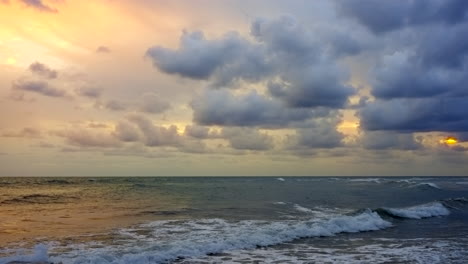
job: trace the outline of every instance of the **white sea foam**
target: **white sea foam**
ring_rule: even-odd
[[[420,205],[404,208],[383,208],[386,212],[392,215],[399,217],[414,219],[418,219],[431,217],[449,215],[450,211],[442,204],[438,202],[431,203]]]
[[[287,203],[279,201],[278,202],[274,202],[273,204],[280,205],[284,205]]]
[[[284,181],[286,180],[283,178],[275,178],[279,181],[285,182]]]
[[[378,178],[359,178],[357,179],[351,179],[348,181],[353,182],[362,182],[371,183],[375,183],[379,184],[382,183],[382,180]]]
[[[47,262],[48,260],[48,246],[44,244],[37,244],[31,252],[27,252],[26,250],[22,250],[18,252],[16,256],[12,256],[8,257],[0,258],[0,264],[3,264],[8,263],[14,261],[27,263],[28,262]]]
[[[313,263],[332,263],[336,264],[389,263],[467,263],[468,259],[468,252],[466,252],[466,241],[455,242],[450,240],[444,241],[437,241],[426,239],[417,240],[395,239],[386,239],[382,241],[375,239],[365,246],[348,247],[345,249],[338,247],[315,246],[308,243],[302,244],[294,244],[294,248],[286,247],[280,247],[260,248],[252,250],[237,250],[222,255],[206,256],[181,262],[182,264],[195,263],[276,263],[300,264]]]
[[[136,238],[128,233],[133,233],[133,229],[127,229],[122,233],[130,238],[127,242],[114,245],[87,248],[82,245],[77,245],[74,250],[59,256],[52,256],[48,261],[68,263],[161,263],[181,258],[200,257],[210,253],[217,253],[234,250],[247,249],[253,249],[259,246],[268,246],[282,243],[305,237],[332,236],[339,233],[350,232],[372,231],[390,227],[391,223],[382,219],[377,213],[368,210],[358,215],[335,217],[327,220],[319,221],[314,220],[306,221],[295,220],[283,221],[255,221],[251,220],[245,221],[230,222],[220,219],[215,219],[176,221],[157,221],[135,228],[135,232],[142,229],[151,230],[147,235]],[[6,263],[2,258],[0,263]]]
[[[294,204],[294,209],[300,212],[307,213],[313,213],[314,211],[308,208],[301,206],[297,204]]]
[[[416,184],[416,186],[424,186],[433,188],[437,189],[441,189],[437,184],[429,182],[424,182],[422,183]]]

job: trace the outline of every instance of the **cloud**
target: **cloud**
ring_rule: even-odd
[[[114,135],[120,140],[126,142],[135,142],[140,140],[141,136],[139,131],[137,127],[133,124],[127,121],[120,121],[116,124]]]
[[[53,148],[57,147],[53,144],[46,142],[40,142],[36,145],[35,145],[36,147],[43,148]]]
[[[170,109],[171,105],[166,101],[156,94],[152,93],[148,93],[150,94],[144,94],[142,99],[141,101],[141,105],[139,106],[139,110],[146,113],[150,113],[155,114],[164,112],[169,109]]]
[[[362,134],[360,140],[361,145],[366,149],[375,150],[395,149],[404,150],[414,150],[421,149],[422,147],[421,143],[415,140],[414,134],[406,133],[404,134],[385,131],[367,131]]]
[[[184,134],[187,136],[194,138],[200,139],[204,139],[219,138],[220,136],[218,132],[214,131],[213,131],[208,127],[196,125],[187,125],[185,128]]]
[[[468,97],[443,97],[439,98],[408,99],[408,98],[388,100],[379,100],[369,103],[357,113],[361,120],[361,126],[366,130],[389,130],[405,132],[421,132],[438,131],[459,132],[468,131],[468,117],[466,114],[466,104]]]
[[[35,81],[19,80],[14,82],[12,86],[14,90],[18,90],[37,93],[45,96],[52,97],[66,97],[68,93],[64,90],[58,88],[50,87],[48,83],[43,81]]]
[[[96,53],[111,53],[111,49],[108,47],[104,46],[100,46],[96,49]]]
[[[239,81],[253,82],[281,80],[282,87],[272,91],[272,95],[284,100],[287,104],[293,107],[311,107],[324,106],[332,108],[338,108],[343,107],[348,97],[354,93],[354,88],[344,84],[348,79],[347,71],[338,65],[336,61],[338,55],[357,54],[361,49],[361,44],[357,41],[341,32],[323,34],[324,41],[313,34],[291,17],[287,16],[277,19],[256,19],[251,26],[251,36],[255,41],[247,39],[234,32],[229,33],[220,38],[211,40],[206,39],[202,32],[184,33],[181,38],[179,49],[175,50],[164,48],[159,46],[150,48],[147,52],[147,56],[151,58],[154,66],[165,73],[174,74],[193,79],[211,80],[210,88],[236,88]]]
[[[222,133],[221,132],[222,137],[228,140],[232,148],[240,150],[249,150],[264,151],[273,148],[273,138],[267,134],[261,133],[256,129],[243,127],[244,128],[232,127],[230,128],[223,128]]]
[[[75,89],[75,93],[81,96],[91,98],[98,98],[100,97],[102,93],[102,89],[94,87],[82,87]]]
[[[208,79],[214,73],[216,69],[229,63],[241,54],[248,44],[236,33],[232,32],[225,35],[220,40],[206,40],[202,32],[184,32],[180,39],[180,50],[174,50],[168,49],[158,46],[153,47],[147,50],[146,55],[152,59],[153,65],[162,71],[169,74],[177,74],[181,76],[196,79]]]
[[[337,73],[337,69],[330,65],[320,64],[316,66],[306,66],[300,70],[288,73],[288,75],[284,77],[282,82],[270,83],[268,87],[270,93],[274,96],[284,101],[288,106],[295,107],[320,107],[341,108],[345,106],[349,96],[354,94],[354,88],[342,84],[345,78],[338,78]]]
[[[287,126],[291,123],[296,122],[303,121],[315,115],[326,114],[326,110],[321,111],[301,108],[287,108],[280,102],[268,98],[253,92],[246,95],[235,96],[230,91],[224,90],[210,90],[194,100],[191,104],[194,111],[194,120],[197,124],[204,125],[235,126],[250,126],[273,127]]]
[[[169,127],[165,127],[159,126],[154,125],[151,120],[146,117],[142,115],[137,114],[133,114],[128,117],[128,120],[136,125],[139,129],[143,136],[145,145],[150,147],[161,146],[176,146],[180,143],[182,139],[177,132],[177,127],[173,125]]]
[[[37,129],[28,127],[25,128],[24,127],[21,131],[13,132],[5,132],[0,135],[3,137],[11,137],[30,138],[40,138],[42,135],[41,131]]]
[[[59,11],[56,9],[52,8],[49,6],[45,4],[44,4],[42,0],[19,0],[28,6],[38,10],[40,11],[47,12],[56,13]]]
[[[345,1],[336,1],[338,7],[341,13],[355,19],[375,33],[382,33],[400,29],[404,27],[422,25],[434,23],[454,24],[463,22],[467,20],[468,3],[463,0],[424,0],[402,1],[389,1],[359,0],[349,0]]]
[[[294,151],[299,151],[309,149],[326,149],[335,148],[343,146],[343,141],[344,135],[337,130],[337,126],[339,121],[337,118],[321,118],[306,122],[304,125],[304,127],[296,129],[296,135],[289,138],[287,143],[288,147],[287,148]]]
[[[114,111],[123,111],[127,109],[127,104],[123,102],[116,100],[110,100],[106,102],[104,106],[106,109]]]
[[[56,79],[58,75],[58,73],[57,71],[50,68],[46,65],[38,62],[35,62],[29,66],[29,70],[35,74],[48,79]]]
[[[408,52],[394,52],[396,53],[384,57],[380,65],[375,68],[373,72],[375,78],[373,85],[372,93],[375,97],[387,99],[396,98],[414,98],[433,97],[438,95],[450,93],[453,94],[458,94],[464,90],[465,84],[468,80],[466,73],[467,69],[453,70],[441,67],[431,67],[417,61],[415,55],[408,54]]]
[[[68,130],[60,131],[53,133],[57,136],[62,137],[66,139],[67,143],[73,146],[87,148],[113,148],[121,146],[121,142],[115,137],[111,134],[99,131],[86,129],[74,129],[72,130]]]

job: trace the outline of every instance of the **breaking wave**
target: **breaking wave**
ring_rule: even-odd
[[[0,264],[4,264],[13,261],[46,261],[58,263],[166,263],[179,260],[203,257],[203,256],[239,250],[253,250],[264,247],[290,242],[299,238],[322,237],[332,236],[342,233],[353,233],[382,230],[394,226],[385,216],[414,219],[448,215],[450,206],[447,204],[467,204],[467,200],[463,198],[458,198],[401,208],[381,208],[376,210],[364,209],[349,215],[330,215],[327,219],[314,217],[306,220],[288,220],[266,221],[254,220],[230,221],[219,219],[178,220],[156,221],[130,228],[116,230],[119,237],[118,243],[112,245],[98,244],[94,243],[90,244],[67,245],[74,250],[67,251],[51,246],[51,252],[65,252],[58,255],[52,253],[48,257],[47,248],[43,245],[38,246],[32,254],[23,254],[16,256],[0,258]],[[295,209],[311,212],[316,211],[294,204]]]
[[[382,208],[380,209],[391,215],[396,217],[414,219],[428,218],[430,217],[450,215],[450,211],[440,202],[434,202],[432,203],[403,208]]]

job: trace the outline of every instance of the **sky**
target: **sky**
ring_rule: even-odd
[[[253,1],[219,0],[181,1],[113,0],[76,1],[66,0],[0,0],[0,176],[282,176],[307,175],[314,176],[467,175],[468,165],[468,0],[410,0],[388,1],[362,0],[257,0]]]

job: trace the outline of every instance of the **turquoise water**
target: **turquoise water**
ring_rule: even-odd
[[[263,177],[129,178],[0,178],[0,260],[0,264],[16,260],[79,263],[249,263],[255,262],[286,263],[464,263],[468,261],[468,183],[468,178],[452,177],[423,177],[419,178],[399,177],[373,178],[288,177],[278,178]]]

